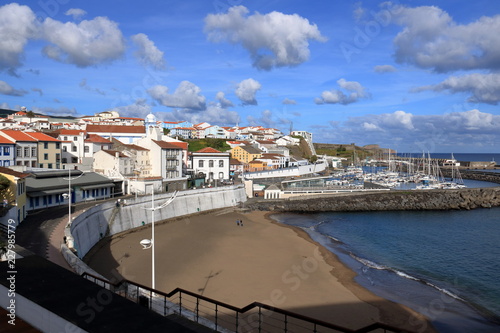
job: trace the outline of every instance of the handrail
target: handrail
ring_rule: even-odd
[[[391,332],[406,332],[411,333],[410,331],[388,325],[380,322],[376,322],[360,329],[354,330],[300,314],[271,306],[267,304],[261,303],[256,301],[249,304],[242,308],[207,297],[179,287],[167,293],[124,279],[118,283],[113,283],[102,278],[86,272],[81,275],[84,278],[90,277],[94,279],[110,285],[117,289],[124,284],[132,285],[146,290],[169,299],[174,295],[179,294],[181,300],[183,293],[196,298],[198,300],[202,300],[214,304],[217,312],[217,307],[220,306],[236,312],[236,314],[240,313],[242,314],[256,308],[268,310],[277,313],[296,319],[304,321],[314,325],[313,327],[320,326],[346,333],[362,333],[371,332],[378,329]],[[183,306],[179,303],[179,307]],[[217,315],[215,319],[217,322]]]

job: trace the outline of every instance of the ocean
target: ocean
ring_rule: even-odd
[[[279,222],[299,227],[308,232],[310,236],[335,254],[346,264],[357,273],[356,282],[382,297],[408,306],[429,317],[438,331],[446,333],[467,332],[500,332],[500,264],[500,207],[488,209],[479,209],[468,211],[427,211],[355,212],[344,213],[338,212],[307,214],[276,214],[272,217]]]

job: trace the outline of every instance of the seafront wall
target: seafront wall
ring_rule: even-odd
[[[401,210],[440,210],[485,208],[500,206],[500,186],[491,188],[478,188],[451,190],[424,190],[392,191],[372,193],[333,195],[320,195],[312,197],[298,197],[291,199],[279,200],[252,200],[246,203],[245,207],[251,210],[276,211],[283,212],[316,212],[339,211],[378,211]]]
[[[103,237],[113,235],[134,228],[151,223],[152,219],[151,209],[152,205],[152,196],[144,196],[136,199],[132,198],[122,200],[120,205],[110,202],[95,206],[83,212],[74,219],[70,227],[65,232],[69,247],[76,249],[78,258],[83,258],[92,247]],[[176,217],[214,209],[236,206],[247,200],[244,188],[240,186],[232,186],[183,191],[178,193],[176,198],[166,207],[154,210],[154,218],[156,222]],[[159,207],[171,197],[172,193],[155,194],[154,207]]]
[[[460,172],[462,176],[462,178],[467,179],[483,181],[489,182],[496,183],[500,184],[500,173],[496,172],[489,172],[469,170],[461,170]],[[447,177],[451,177],[452,173],[453,172],[449,169],[441,169],[444,176]]]

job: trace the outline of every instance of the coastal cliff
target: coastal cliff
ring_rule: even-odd
[[[370,193],[356,193],[340,195],[320,195],[312,197],[302,197],[289,200],[249,200],[244,206],[249,209],[254,210],[289,212],[353,211],[378,211],[401,210],[439,210],[487,208],[500,206],[500,186],[491,188],[478,188],[451,190],[394,191]]]

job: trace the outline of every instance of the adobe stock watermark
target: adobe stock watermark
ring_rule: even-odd
[[[262,302],[269,305],[273,308],[282,306],[287,300],[288,295],[300,289],[302,283],[318,270],[320,261],[323,261],[323,256],[321,255],[319,247],[316,247],[313,252],[313,256],[304,258],[299,264],[295,264],[281,274],[281,281],[285,286],[282,288],[276,288],[271,291],[269,295],[269,299]],[[249,332],[263,324],[269,318],[274,314],[274,311],[270,310],[261,314],[257,313],[251,314],[246,319],[241,319],[239,332]]]
[[[377,36],[379,36],[383,28],[387,27],[393,21],[393,17],[399,13],[402,8],[397,0],[390,3],[390,7],[381,10],[377,12],[372,10],[369,14],[370,19],[361,24],[354,27],[354,35],[351,42],[340,42],[339,47],[345,59],[350,64],[353,56],[361,53],[361,51],[369,46]]]
[[[76,313],[81,317],[83,317],[85,322],[89,324],[95,319],[97,315],[105,309],[105,307],[111,303],[113,299],[113,292],[107,289],[103,288],[97,292],[96,296],[89,296],[76,307]],[[81,332],[81,329],[68,322],[65,327],[65,332],[69,333],[74,332]]]
[[[217,13],[227,12],[227,10],[231,7],[236,6],[242,4],[243,0],[224,0],[226,1],[220,0],[214,0],[213,3],[214,8]]]
[[[451,304],[458,301],[457,298],[443,292],[441,292],[439,297],[430,301],[426,307],[421,306],[417,309],[418,313],[422,314],[431,321],[434,321],[445,312],[447,305]],[[423,321],[416,316],[410,315],[408,321],[411,326],[416,328],[418,330],[415,332],[423,332],[427,330],[429,325],[427,321]],[[458,284],[456,278],[453,283],[455,287]]]
[[[59,14],[60,10],[61,10],[61,6],[67,5],[71,0],[40,0],[36,2],[41,10],[42,11],[39,11],[35,12],[36,17],[39,22],[43,22],[46,18],[50,17],[52,18]]]
[[[8,319],[8,324],[15,326],[16,324],[16,277],[17,273],[16,266],[16,256],[15,252],[16,236],[15,232],[16,230],[16,221],[12,219],[8,219],[7,230],[7,237],[6,254],[5,254],[7,261],[7,275],[8,287],[7,296],[9,299],[8,304],[6,308],[7,312]]]

